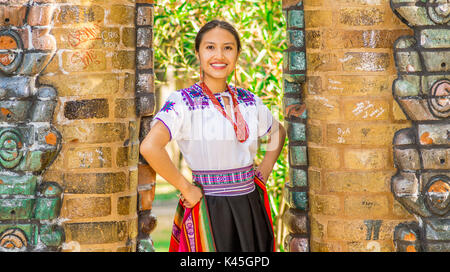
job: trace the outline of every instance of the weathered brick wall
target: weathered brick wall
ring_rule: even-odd
[[[62,133],[62,151],[45,176],[47,179],[57,181],[64,189],[64,198],[61,213],[66,239],[62,250],[99,251],[136,251],[136,238],[138,233],[137,202],[140,114],[136,109],[136,104],[141,102],[135,95],[136,70],[136,8],[135,1],[128,0],[88,1],[75,1],[56,0],[47,2],[56,9],[52,32],[57,44],[57,53],[40,78],[41,83],[53,85],[58,91],[58,102],[54,116],[54,125]],[[150,93],[154,90],[151,80],[143,93]],[[151,66],[145,62],[146,75],[152,76]],[[152,6],[148,13],[140,16],[152,20]],[[140,59],[152,63],[152,58]],[[153,25],[150,21],[144,25]],[[143,107],[152,105],[144,103]]]
[[[310,207],[311,251],[394,251],[393,236],[395,225],[414,218],[393,198],[390,186],[390,179],[396,171],[394,167],[392,144],[393,135],[397,130],[410,126],[409,122],[392,96],[392,82],[397,76],[393,54],[393,44],[399,36],[413,33],[393,13],[387,0],[305,0],[304,5],[305,13],[307,62],[306,101],[308,117],[307,130],[309,167],[308,176]]]

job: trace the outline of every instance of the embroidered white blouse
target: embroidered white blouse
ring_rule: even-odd
[[[263,104],[262,100],[251,92],[241,88],[229,87],[236,91],[239,109],[249,128],[249,137],[245,142],[241,143],[237,140],[233,126],[214,106],[211,100],[203,93],[201,88],[197,83],[193,86],[173,92],[167,99],[164,105],[154,117],[151,126],[155,125],[159,120],[166,126],[172,139],[176,140],[179,147],[188,165],[193,171],[210,170],[224,170],[245,167],[253,164],[253,160],[256,154],[258,146],[258,139],[268,133],[272,127],[273,117],[269,109]],[[222,96],[228,96],[231,103],[231,97],[228,91],[214,94],[223,107],[224,105]],[[235,120],[234,111],[231,118]]]

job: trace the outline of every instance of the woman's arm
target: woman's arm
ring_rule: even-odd
[[[145,159],[154,170],[162,177],[181,192],[183,203],[186,207],[191,208],[200,201],[202,194],[201,189],[191,183],[180,173],[171,160],[165,148],[165,147],[170,140],[170,134],[167,128],[159,121],[152,127],[152,128],[146,137],[145,137],[140,146],[140,152]]]
[[[279,122],[274,119],[272,127],[269,133],[269,137],[266,151],[265,155],[262,161],[259,165],[256,170],[260,172],[263,178],[264,183],[265,181],[266,183],[278,158],[284,145],[285,140],[286,136],[286,132],[283,126]]]

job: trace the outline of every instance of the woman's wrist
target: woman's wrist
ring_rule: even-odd
[[[264,169],[259,166],[255,169],[255,175],[264,182],[266,182],[267,181],[270,174],[271,173],[266,173],[264,170]]]
[[[180,192],[182,194],[188,194],[191,189],[192,185],[189,181],[188,181],[182,176],[180,181],[180,185],[179,188],[177,188]]]

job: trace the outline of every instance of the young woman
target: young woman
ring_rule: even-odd
[[[237,31],[227,22],[215,20],[207,23],[199,30],[195,42],[196,55],[200,63],[201,75],[200,81],[189,88],[176,91],[171,94],[164,105],[154,118],[151,130],[141,144],[140,152],[156,172],[179,190],[181,195],[175,219],[171,240],[170,251],[245,251],[256,252],[274,250],[274,237],[265,184],[282,149],[286,134],[284,129],[275,119],[259,97],[247,90],[226,84],[227,78],[235,69],[241,49],[241,44]],[[178,170],[171,161],[165,149],[166,144],[172,139],[176,140],[185,159],[192,171],[194,184],[190,183]],[[266,154],[260,165],[255,168],[253,161],[258,148],[258,139],[265,135],[269,136]]]

